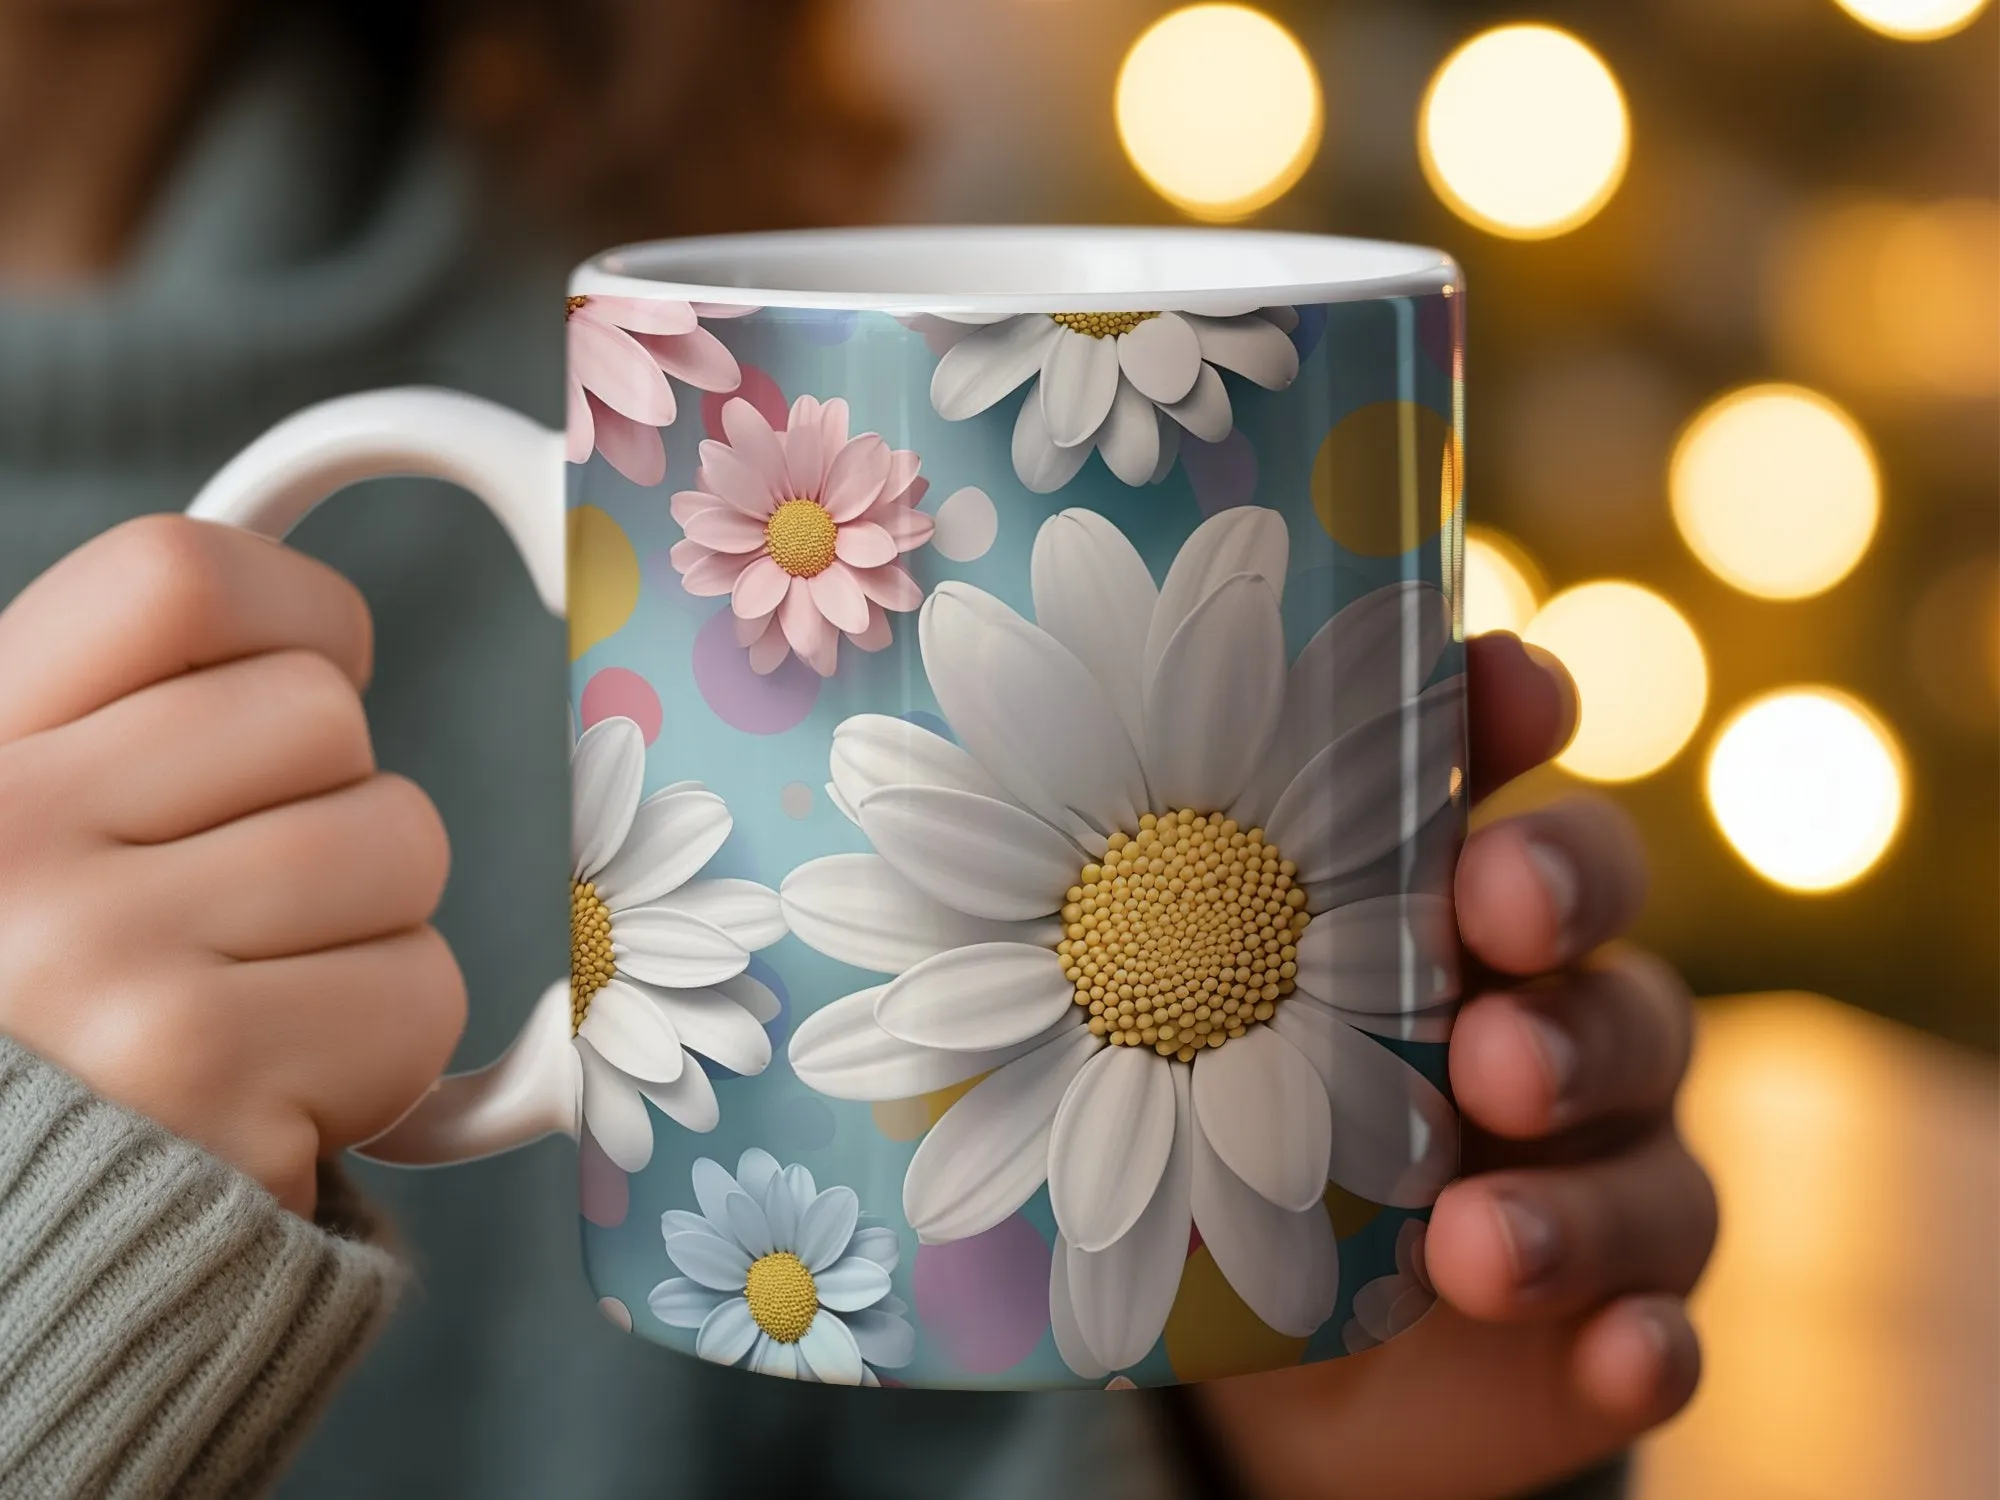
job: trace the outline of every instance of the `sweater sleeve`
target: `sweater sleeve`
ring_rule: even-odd
[[[0,1493],[42,1496],[253,1496],[269,1483],[387,1311],[403,1276],[392,1254],[367,1238],[371,1225],[334,1179],[327,1182],[319,1225],[297,1218],[252,1180],[161,1126],[95,1096],[74,1078],[0,1037]]]

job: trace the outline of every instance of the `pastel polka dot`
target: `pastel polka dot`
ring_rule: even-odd
[[[1290,336],[1303,362],[1310,357],[1323,341],[1328,322],[1328,308],[1320,304],[1309,304],[1296,308],[1300,320]]]
[[[747,733],[769,735],[782,733],[799,725],[811,711],[819,695],[822,679],[795,656],[787,658],[773,673],[762,677],[751,670],[747,651],[737,643],[730,611],[725,608],[711,617],[698,631],[691,659],[697,688],[711,709],[728,724]]]
[[[605,1228],[614,1228],[625,1222],[630,1206],[629,1179],[608,1157],[592,1136],[585,1132],[580,1146],[579,1157],[580,1206],[584,1218],[594,1225]]]
[[[1358,1197],[1330,1182],[1323,1200],[1330,1216],[1336,1237],[1343,1240],[1356,1235],[1383,1212],[1382,1206]]]
[[[823,1149],[833,1141],[837,1130],[837,1120],[831,1108],[821,1099],[807,1094],[783,1100],[769,1111],[771,1143],[787,1155],[798,1155]]]
[[[1240,430],[1233,429],[1220,443],[1211,444],[1192,437],[1183,437],[1180,457],[1203,515],[1212,516],[1225,509],[1252,504],[1258,483],[1258,463],[1252,443]]]
[[[815,799],[813,788],[806,783],[794,781],[786,784],[780,791],[780,806],[785,815],[795,820],[804,820],[812,814]]]
[[[1280,1334],[1258,1319],[1226,1280],[1206,1246],[1186,1262],[1178,1293],[1165,1328],[1166,1350],[1175,1375],[1183,1381],[1207,1380],[1295,1365],[1302,1357],[1309,1341]]]
[[[1017,1366],[1033,1352],[1049,1325],[1048,1294],[1051,1248],[1032,1224],[1017,1214],[982,1234],[953,1243],[919,1246],[911,1273],[915,1304],[923,1324],[951,1364],[970,1374],[997,1374]]]
[[[605,1319],[626,1333],[632,1330],[632,1317],[629,1308],[617,1298],[607,1296],[599,1300],[598,1309]]]
[[[581,697],[581,719],[586,729],[606,719],[623,717],[637,723],[647,746],[654,743],[662,729],[663,711],[658,695],[644,677],[625,668],[611,667],[595,673],[586,684]]]
[[[939,505],[935,514],[936,528],[932,543],[938,552],[953,561],[968,562],[984,556],[997,539],[998,517],[994,503],[984,491],[974,487],[964,487],[953,493]]]
[[[569,511],[567,520],[570,659],[575,662],[596,645],[623,629],[636,606],[641,582],[637,556],[626,533],[610,515],[598,507],[584,505]]]
[[[946,1111],[987,1075],[982,1074],[974,1078],[932,1093],[908,1099],[876,1102],[871,1108],[876,1127],[889,1139],[899,1141],[917,1140],[942,1118]]]
[[[1103,1389],[1110,1391],[1135,1390],[1139,1388],[1136,1383],[1126,1376],[1122,1375],[1112,1376]]]
[[[702,423],[708,436],[717,440],[725,440],[722,416],[723,409],[732,399],[745,399],[764,416],[776,430],[784,430],[788,423],[789,405],[775,379],[760,367],[744,363],[741,367],[742,382],[734,392],[704,394],[701,404]]]
[[[836,346],[849,340],[853,335],[859,316],[852,310],[796,311],[785,316],[785,324],[788,331],[794,331],[806,342],[827,347]]]
[[[1326,533],[1350,552],[1373,557],[1402,556],[1435,537],[1458,500],[1458,462],[1447,418],[1428,407],[1401,401],[1385,401],[1363,406],[1345,416],[1325,438],[1316,460],[1311,483],[1314,510]],[[1404,454],[1415,451],[1415,473],[1404,474]]]

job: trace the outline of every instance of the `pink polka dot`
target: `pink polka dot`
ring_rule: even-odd
[[[912,1275],[916,1308],[926,1328],[953,1363],[968,1373],[990,1374],[1012,1369],[1032,1353],[1049,1324],[1048,1291],[1052,1251],[1035,1227],[1018,1214],[982,1234],[953,1243],[919,1246]]]
[[[702,421],[708,435],[715,440],[726,440],[722,423],[722,411],[729,401],[740,398],[749,401],[779,432],[787,428],[789,405],[775,379],[759,367],[745,364],[741,366],[742,382],[734,392],[708,393],[702,397]]]
[[[639,726],[645,744],[650,745],[658,738],[663,722],[663,710],[658,695],[645,678],[625,668],[611,667],[599,671],[591,677],[584,688],[581,700],[582,726],[586,729],[604,720],[619,717],[631,719]]]
[[[728,724],[747,733],[767,735],[785,732],[803,721],[817,700],[822,679],[794,655],[767,676],[758,676],[750,667],[747,651],[737,643],[730,611],[725,608],[710,618],[697,634],[692,662],[697,687],[712,710]]]
[[[1190,437],[1184,437],[1181,445],[1181,459],[1203,514],[1212,516],[1223,510],[1252,503],[1258,483],[1258,466],[1255,452],[1248,438],[1239,430],[1232,430],[1221,442],[1212,444]]]
[[[608,1157],[594,1139],[586,1132],[581,1143],[579,1161],[580,1203],[583,1217],[591,1223],[606,1228],[614,1228],[625,1222],[630,1206],[629,1179]]]

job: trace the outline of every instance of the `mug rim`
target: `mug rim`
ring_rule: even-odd
[[[1326,303],[1455,292],[1462,278],[1455,260],[1436,248],[1352,237],[1222,227],[954,226],[885,226],[731,234],[637,242],[599,252],[572,272],[570,294],[669,298],[693,303],[815,310],[961,314],[988,320],[1050,310],[1085,312],[1133,311],[1135,300],[1163,310],[1232,315],[1264,306]]]

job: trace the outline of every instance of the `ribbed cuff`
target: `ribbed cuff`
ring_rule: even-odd
[[[300,1220],[250,1179],[160,1126],[97,1097],[69,1075],[0,1037],[0,1494],[211,1497],[253,1495],[267,1485],[390,1306],[403,1273],[387,1250],[358,1238],[369,1226],[334,1183],[322,1227]]]

